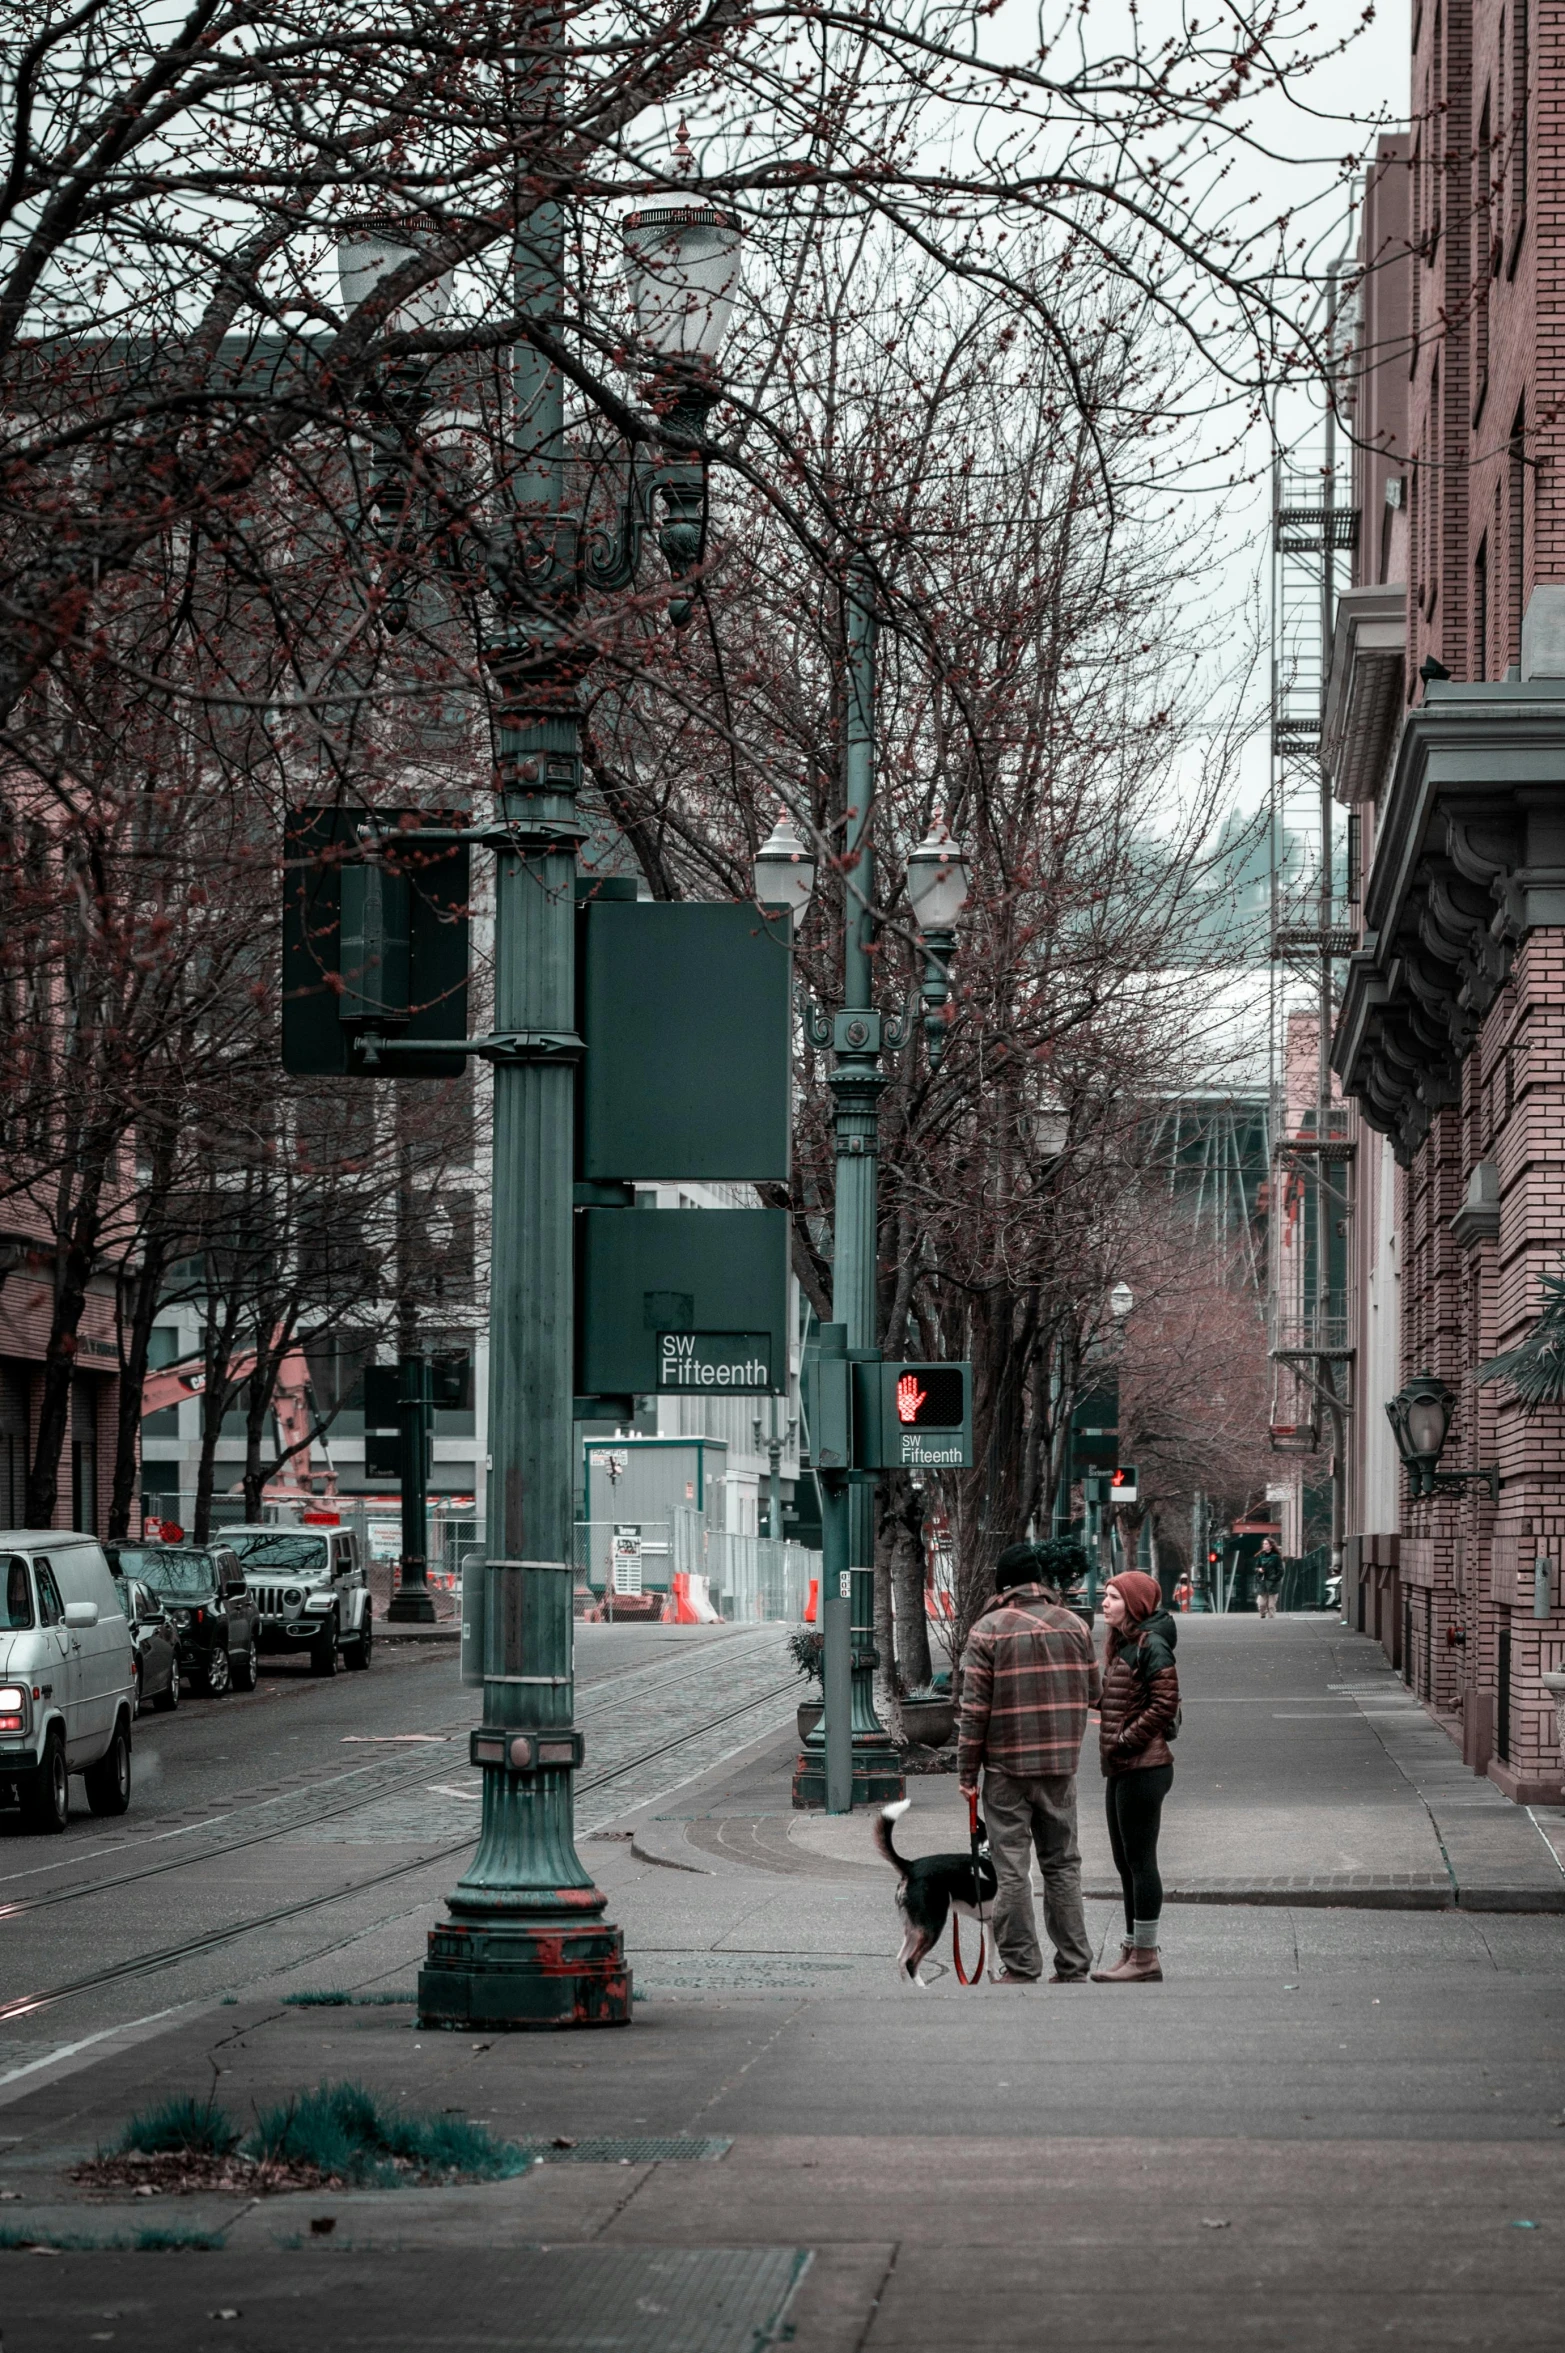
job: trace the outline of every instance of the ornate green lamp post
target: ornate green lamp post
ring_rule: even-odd
[[[875,619],[870,586],[861,571],[850,582],[848,598],[848,688],[845,742],[845,920],[841,1008],[829,1018],[811,1008],[807,1016],[812,1043],[834,1049],[834,1067],[827,1080],[834,1098],[833,1345],[854,1358],[877,1350],[878,1105],[888,1081],[880,1066],[882,1051],[906,1042],[901,1016],[886,1017],[873,1005],[871,952],[875,885],[871,822],[874,782]],[[874,1488],[869,1482],[822,1476],[823,1528],[822,1619],[825,1642],[825,1715],[806,1741],[794,1781],[794,1804],[836,1811],[897,1798],[905,1791],[899,1758],[874,1709]],[[938,964],[939,1002],[945,1002],[956,918],[968,892],[957,846],[944,839],[933,861],[915,851],[909,870],[908,892],[923,930],[929,968]],[[843,1689],[838,1645],[850,1645],[851,1777],[834,1721],[834,1695]],[[776,893],[780,826],[756,862],[756,891],[763,904]],[[839,1599],[846,1578],[850,1603],[845,1622]]]
[[[587,832],[576,808],[581,772],[579,685],[595,654],[579,615],[586,594],[629,586],[660,497],[659,539],[677,583],[702,556],[705,466],[703,421],[718,391],[715,367],[737,287],[739,233],[722,215],[702,206],[673,204],[626,223],[628,277],[664,438],[652,466],[635,468],[618,536],[590,532],[568,501],[562,377],[531,342],[514,354],[517,463],[508,546],[490,568],[501,626],[487,657],[500,697],[498,773],[495,780],[493,1242],[490,1319],[489,1484],[483,1720],[470,1750],[484,1777],[478,1850],[434,1931],[418,1987],[423,2024],[518,2028],[627,2023],[632,2012],[622,1940],[573,1844],[573,1776],[583,1751],[573,1720],[572,1251],[574,1097],[577,1059],[573,908],[578,846]],[[516,249],[525,305],[550,338],[563,335],[563,219],[555,207],[533,213]],[[689,612],[684,598],[670,610],[677,625]]]

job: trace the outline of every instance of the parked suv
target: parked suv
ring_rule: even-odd
[[[203,1547],[120,1542],[112,1546],[118,1575],[143,1583],[166,1608],[176,1627],[180,1671],[208,1696],[219,1697],[230,1689],[253,1690],[258,1676],[259,1616],[237,1557],[225,1544]]]
[[[357,1535],[348,1528],[241,1526],[225,1528],[222,1539],[238,1556],[260,1613],[260,1642],[266,1651],[306,1649],[315,1674],[334,1675],[340,1654],[350,1668],[367,1669],[372,1661],[373,1611]]]
[[[99,1815],[123,1815],[130,1803],[134,1662],[131,1635],[102,1548],[89,1536],[61,1531],[0,1531],[0,1799],[19,1804],[30,1829],[61,1833],[69,1820],[69,1773],[83,1774],[90,1808]]]

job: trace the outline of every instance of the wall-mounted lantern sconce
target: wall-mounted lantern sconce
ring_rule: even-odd
[[[1497,1468],[1442,1472],[1436,1467],[1448,1433],[1456,1396],[1438,1376],[1415,1374],[1385,1406],[1398,1449],[1409,1476],[1411,1494],[1415,1498],[1445,1493],[1462,1493],[1471,1482],[1480,1481],[1488,1485],[1492,1500],[1498,1502],[1499,1476]]]

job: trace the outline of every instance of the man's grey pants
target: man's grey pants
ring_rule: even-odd
[[[1042,1976],[1043,1960],[1036,1926],[1030,1872],[1031,1855],[1035,1849],[1042,1873],[1044,1921],[1061,1975],[1086,1975],[1092,1958],[1083,1911],[1075,1775],[1055,1775],[1023,1779],[986,1765],[984,1772],[981,1808],[998,1882],[993,1912],[993,1937],[1003,1963],[1014,1974],[1034,1979]]]

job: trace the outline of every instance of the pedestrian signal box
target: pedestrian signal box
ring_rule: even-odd
[[[972,1463],[971,1366],[965,1362],[913,1363],[896,1360],[854,1364],[854,1464],[861,1469],[968,1468]]]
[[[1120,1465],[1112,1471],[1109,1478],[1109,1502],[1115,1505],[1132,1505],[1139,1501],[1138,1467]]]

